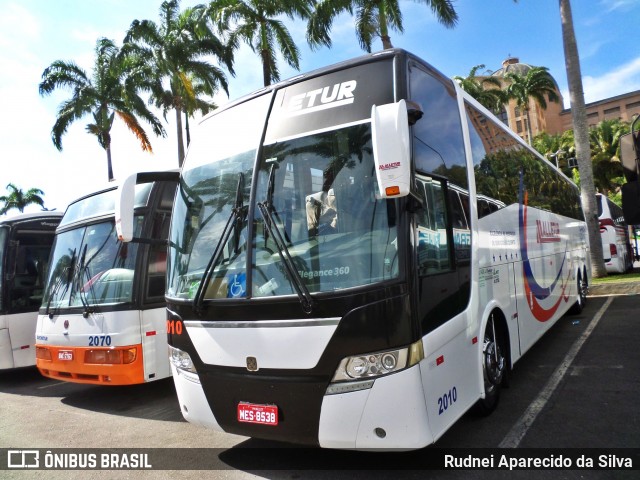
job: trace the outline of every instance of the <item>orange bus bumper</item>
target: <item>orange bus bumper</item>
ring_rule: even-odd
[[[100,348],[96,347],[64,347],[36,344],[36,365],[42,375],[49,378],[78,383],[106,385],[127,385],[145,383],[142,344],[129,346]]]

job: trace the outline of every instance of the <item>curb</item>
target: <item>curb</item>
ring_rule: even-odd
[[[640,282],[621,282],[617,283],[611,283],[589,286],[589,291],[588,296],[598,296],[621,295],[635,295],[640,294]]]

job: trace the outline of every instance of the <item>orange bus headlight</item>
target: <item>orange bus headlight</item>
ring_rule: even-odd
[[[42,347],[36,347],[36,358],[39,359],[44,360],[51,361],[52,359],[51,353],[49,349]]]
[[[132,363],[136,360],[137,354],[137,350],[134,346],[133,348],[129,348],[125,350],[122,350],[123,357],[122,362],[124,364],[128,364]]]
[[[90,349],[85,352],[85,363],[90,364],[129,364],[135,361],[137,354],[137,349],[134,347],[131,348],[123,349]]]

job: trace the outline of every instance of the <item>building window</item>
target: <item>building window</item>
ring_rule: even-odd
[[[523,129],[522,128],[522,122],[521,120],[517,120],[516,123],[517,129],[517,133],[522,133]]]
[[[598,112],[587,113],[587,118],[598,118],[599,114]]]
[[[619,106],[608,109],[605,109],[604,111],[604,115],[616,114],[620,112],[620,108]]]
[[[514,113],[516,117],[519,117],[521,115],[520,108],[516,106],[514,110]]]
[[[640,101],[635,101],[637,102],[633,102],[625,105],[626,109],[631,109],[640,107]]]

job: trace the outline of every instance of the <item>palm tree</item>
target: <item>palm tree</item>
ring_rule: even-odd
[[[614,192],[618,190],[624,182],[624,173],[620,157],[620,137],[630,131],[630,126],[616,119],[614,120],[603,120],[589,130],[592,165],[594,176],[594,183],[600,192],[607,195],[612,191]]]
[[[506,89],[507,96],[515,100],[518,107],[525,112],[525,116],[527,131],[528,143],[531,144],[533,138],[530,119],[531,100],[538,104],[540,108],[547,109],[547,102],[545,96],[552,102],[559,102],[559,97],[557,93],[555,82],[549,73],[547,67],[532,67],[524,75],[512,72],[505,74],[504,77],[509,83]]]
[[[597,218],[597,209],[589,140],[588,126],[578,51],[569,0],[561,0],[559,2],[565,60],[570,96],[570,101],[577,159],[580,177],[580,185],[583,209],[587,223],[587,227],[590,246],[591,268],[593,277],[603,277],[607,275],[606,268],[604,264],[602,246]]]
[[[213,96],[220,85],[228,95],[228,86],[225,73],[217,66],[207,61],[207,57],[213,57],[224,63],[228,70],[233,74],[232,62],[222,42],[216,37],[203,16],[204,6],[200,5],[180,12],[178,0],[163,1],[160,7],[160,24],[147,20],[134,20],[125,36],[123,49],[145,58],[153,73],[151,94],[156,106],[162,109],[165,116],[171,110],[175,110],[177,127],[178,153],[178,166],[182,166],[185,153],[182,122],[182,112],[193,113],[193,105],[204,102],[201,98],[202,94]],[[215,104],[209,102],[210,109],[215,108]]]
[[[10,210],[15,208],[24,213],[24,208],[32,204],[38,205],[44,209],[44,200],[42,199],[43,191],[37,188],[31,188],[26,193],[12,183],[9,183],[6,188],[11,191],[8,195],[0,196],[0,202],[5,203],[0,209],[0,215],[4,215]]]
[[[488,109],[495,113],[499,113],[503,109],[507,99],[506,95],[501,88],[501,83],[499,79],[495,77],[489,76],[480,77],[476,76],[477,71],[486,67],[482,64],[474,66],[466,77],[454,76],[454,80],[456,80],[462,89]]]
[[[318,0],[315,4],[315,9],[309,21],[307,28],[307,40],[312,47],[323,45],[331,47],[330,32],[334,19],[339,15],[345,12],[356,16],[356,34],[361,47],[364,51],[371,52],[372,43],[376,36],[381,38],[383,50],[393,48],[389,34],[390,28],[403,34],[402,14],[398,0]],[[452,28],[457,24],[458,17],[451,0],[414,0],[430,7],[439,23],[448,28]]]
[[[152,147],[145,131],[138,120],[138,116],[150,124],[155,134],[164,136],[165,132],[160,122],[145,105],[138,92],[148,88],[144,80],[148,74],[141,63],[140,58],[133,55],[123,55],[113,41],[105,38],[100,38],[96,44],[94,69],[91,76],[73,62],[57,60],[44,70],[39,88],[40,95],[46,95],[51,93],[58,87],[72,88],[73,93],[72,97],[60,105],[55,123],[52,129],[52,141],[58,150],[62,151],[62,137],[72,123],[88,114],[93,115],[94,123],[87,124],[86,131],[96,136],[101,147],[105,149],[107,155],[108,181],[114,180],[111,155],[111,130],[115,115],[123,121],[139,141],[143,151],[152,152]]]
[[[194,116],[195,112],[199,112],[201,116],[203,116],[219,107],[212,101],[207,100],[205,96],[208,90],[206,84],[194,78],[190,78],[193,88],[193,96],[185,96],[184,112],[185,114],[185,133],[187,148],[190,143],[190,137],[189,118]]]
[[[228,43],[232,51],[237,50],[243,41],[261,58],[263,75],[263,85],[267,86],[280,80],[275,53],[279,52],[288,65],[299,71],[300,52],[284,23],[276,17],[285,15],[292,19],[299,17],[305,19],[310,16],[309,1],[303,0],[217,0],[209,4],[209,16],[216,24],[220,31],[228,32]]]

